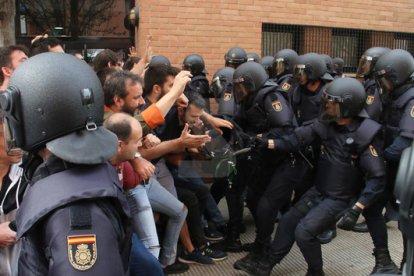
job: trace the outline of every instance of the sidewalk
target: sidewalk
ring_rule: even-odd
[[[368,233],[357,233],[338,229],[337,236],[331,243],[322,246],[324,261],[324,269],[327,276],[364,276],[369,275],[375,263],[374,258],[371,254],[373,247],[371,239]],[[186,276],[193,276],[198,275],[202,276],[235,275],[247,275],[246,273],[233,269],[233,263],[247,253],[228,253],[228,259],[210,266],[191,265],[189,272],[179,275]],[[287,276],[304,276],[307,270],[307,266],[296,244],[289,255],[278,265],[273,270],[272,275]],[[393,260],[399,267],[402,255],[402,238],[396,222],[387,223],[389,238],[389,248]],[[254,241],[254,228],[252,218],[249,213],[247,208],[245,208],[245,222],[247,226],[247,232],[241,236],[243,243]],[[220,209],[227,218],[227,209],[224,202],[220,202]]]

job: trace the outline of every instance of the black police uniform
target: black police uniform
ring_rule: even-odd
[[[384,154],[387,164],[388,194],[392,195],[396,173],[398,168],[398,164],[402,151],[406,148],[410,146],[414,136],[414,85],[410,84],[400,87],[392,92],[390,101],[389,99],[384,108],[384,122],[385,128],[384,149]]]
[[[293,111],[294,111],[299,126],[300,126],[318,117],[320,109],[321,95],[325,84],[321,83],[317,90],[313,92],[306,89],[306,87],[298,85],[294,89],[291,95],[291,99],[290,99]]]
[[[282,76],[277,80],[277,84],[279,85],[282,90],[289,94],[291,94],[295,88],[296,87],[296,83],[291,73]]]
[[[302,127],[295,130],[295,135],[291,135],[286,139],[278,139],[275,143],[278,150],[290,151],[301,145],[308,145],[315,139],[320,139],[322,144],[318,169],[315,180],[315,186],[308,190],[293,207],[280,220],[276,235],[270,250],[270,259],[273,264],[279,263],[288,253],[296,240],[311,270],[317,271],[322,269],[322,259],[321,246],[316,236],[322,232],[329,226],[335,223],[341,213],[348,208],[350,200],[359,194],[365,177],[366,184],[359,199],[365,206],[369,206],[384,188],[385,182],[385,169],[378,142],[375,137],[381,128],[379,124],[369,119],[357,119],[347,126],[339,126],[335,124],[323,124],[318,121],[311,125]]]
[[[412,182],[413,184],[413,175],[414,147],[412,146],[403,151],[400,162],[394,190],[394,194],[399,201],[399,207],[400,219],[399,223],[400,229],[403,235],[405,244],[403,260],[401,262],[401,270],[404,275],[413,275],[414,271],[414,227],[413,214],[414,192]]]
[[[364,108],[368,114],[370,118],[378,122],[380,122],[383,110],[383,107],[381,97],[380,98],[379,90],[374,79],[366,79],[363,83],[367,96],[366,103]]]
[[[45,163],[39,167],[29,188],[27,195],[19,209],[16,218],[18,228],[17,233],[17,238],[23,237],[21,254],[19,260],[19,275],[82,275],[86,272],[90,275],[125,275],[128,267],[130,244],[130,232],[127,227],[128,209],[126,201],[119,183],[118,176],[113,166],[109,164],[92,165],[88,166],[70,164],[52,155]]]
[[[373,202],[370,206],[365,208],[362,213],[365,219],[366,224],[374,245],[374,256],[378,250],[387,250],[388,246],[388,240],[387,229],[382,212],[388,200],[388,192],[384,189],[383,193],[379,194],[377,200]],[[364,108],[370,118],[378,122],[382,121],[382,116],[383,106],[378,87],[373,79],[366,79],[363,83],[367,96]],[[377,262],[373,272],[392,272],[389,270],[385,271],[377,270],[380,269]],[[390,265],[387,269],[394,266]]]
[[[273,230],[275,214],[280,207],[289,200],[292,190],[291,180],[292,174],[287,173],[292,170],[291,163],[286,161],[288,154],[282,154],[261,148],[256,148],[249,155],[237,160],[237,173],[234,185],[230,188],[226,198],[229,202],[229,211],[230,219],[229,223],[230,231],[237,231],[242,219],[243,202],[242,193],[247,184],[248,188],[246,202],[256,221],[257,233],[255,244],[262,250],[270,241],[270,236]],[[279,137],[292,131],[293,123],[293,113],[289,107],[288,100],[284,97],[283,93],[275,83],[267,81],[259,91],[250,95],[241,104],[235,120],[251,138],[261,133],[264,139]]]
[[[233,88],[232,84],[228,84],[218,96],[217,94],[216,100],[218,103],[218,110],[217,114],[221,116],[224,116],[228,118],[233,118],[235,114],[236,110],[236,104],[233,93]]]
[[[311,124],[314,119],[318,117],[320,110],[321,96],[326,84],[322,83],[314,92],[310,91],[303,86],[295,86],[291,94],[289,94],[292,107],[295,114],[296,121],[299,126]],[[315,141],[314,144],[307,146],[301,150],[302,158],[298,158],[297,167],[297,182],[295,185],[295,197],[292,202],[295,202],[311,187],[314,175],[314,167],[317,166],[317,161],[319,153],[319,149],[320,145],[318,141]]]
[[[231,67],[225,67],[220,69],[213,75],[213,79],[210,86],[210,93],[213,94],[218,104],[218,110],[217,114],[222,117],[227,118],[233,119],[235,112],[236,108],[236,104],[233,91],[233,86],[232,82],[235,69]]]
[[[398,166],[398,163],[402,152],[405,148],[409,147],[414,137],[414,85],[405,85],[393,91],[391,100],[386,103],[384,114],[385,135],[384,142],[384,149],[385,158],[387,161],[387,176],[389,185],[389,191],[392,191]]]

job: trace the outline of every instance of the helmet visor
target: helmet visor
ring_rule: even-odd
[[[16,137],[14,137],[13,132],[10,125],[8,120],[6,116],[2,118],[3,124],[3,131],[5,150],[9,156],[21,156],[23,151],[20,148],[16,147]]]
[[[340,102],[341,103],[342,102],[342,98],[338,96],[334,96],[330,95],[325,91],[324,91],[321,96],[320,112],[319,121],[325,123],[333,122],[340,118],[341,118]]]
[[[342,74],[343,72],[343,65],[338,64],[334,64],[334,71],[338,74]]]
[[[284,59],[282,58],[277,58],[274,63],[274,68],[276,75],[280,75],[286,71],[286,67],[284,61]]]
[[[244,78],[241,77],[237,79],[233,79],[234,93],[236,103],[239,103],[243,101],[249,94],[251,92],[255,90],[252,84],[244,79]]]
[[[359,63],[356,75],[358,77],[365,77],[371,74],[373,68],[374,62],[373,64],[373,59],[371,56],[367,56],[363,55],[360,60]]]
[[[215,98],[220,98],[221,95],[223,91],[227,85],[227,81],[226,78],[218,76],[216,76],[212,81],[210,86],[210,90],[213,94]]]
[[[392,81],[387,75],[385,71],[386,70],[381,70],[376,74],[375,79],[377,84],[380,89],[381,94],[387,94],[391,92],[394,88],[394,85]]]
[[[297,80],[300,85],[305,85],[308,81],[307,75],[305,71],[306,67],[304,64],[299,64],[295,65],[293,73],[294,78]]]

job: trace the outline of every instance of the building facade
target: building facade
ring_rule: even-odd
[[[147,37],[152,36],[152,53],[166,55],[174,65],[180,66],[185,56],[194,53],[200,54],[204,57],[207,69],[211,74],[224,65],[223,56],[229,48],[236,46],[245,48],[247,52],[257,53],[261,55],[273,55],[279,50],[285,48],[294,48],[299,54],[314,52],[343,57],[349,72],[355,69],[358,59],[368,47],[381,46],[392,48],[403,48],[413,53],[414,41],[414,0],[396,0],[392,1],[380,0],[348,0],[344,1],[334,0],[223,0],[198,1],[180,0],[134,0],[140,12],[139,28],[136,34],[136,43],[141,52],[145,50]]]

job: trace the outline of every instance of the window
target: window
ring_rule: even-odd
[[[366,30],[312,26],[290,25],[286,25],[263,23],[262,28],[262,56],[269,55],[274,55],[280,50],[286,48],[291,48],[301,54],[312,52],[329,55],[333,58],[340,57],[345,60],[344,72],[355,72],[357,68],[359,60],[365,50],[371,47],[379,47],[398,48],[406,50],[414,55],[414,34],[410,33],[400,33],[386,32]]]

